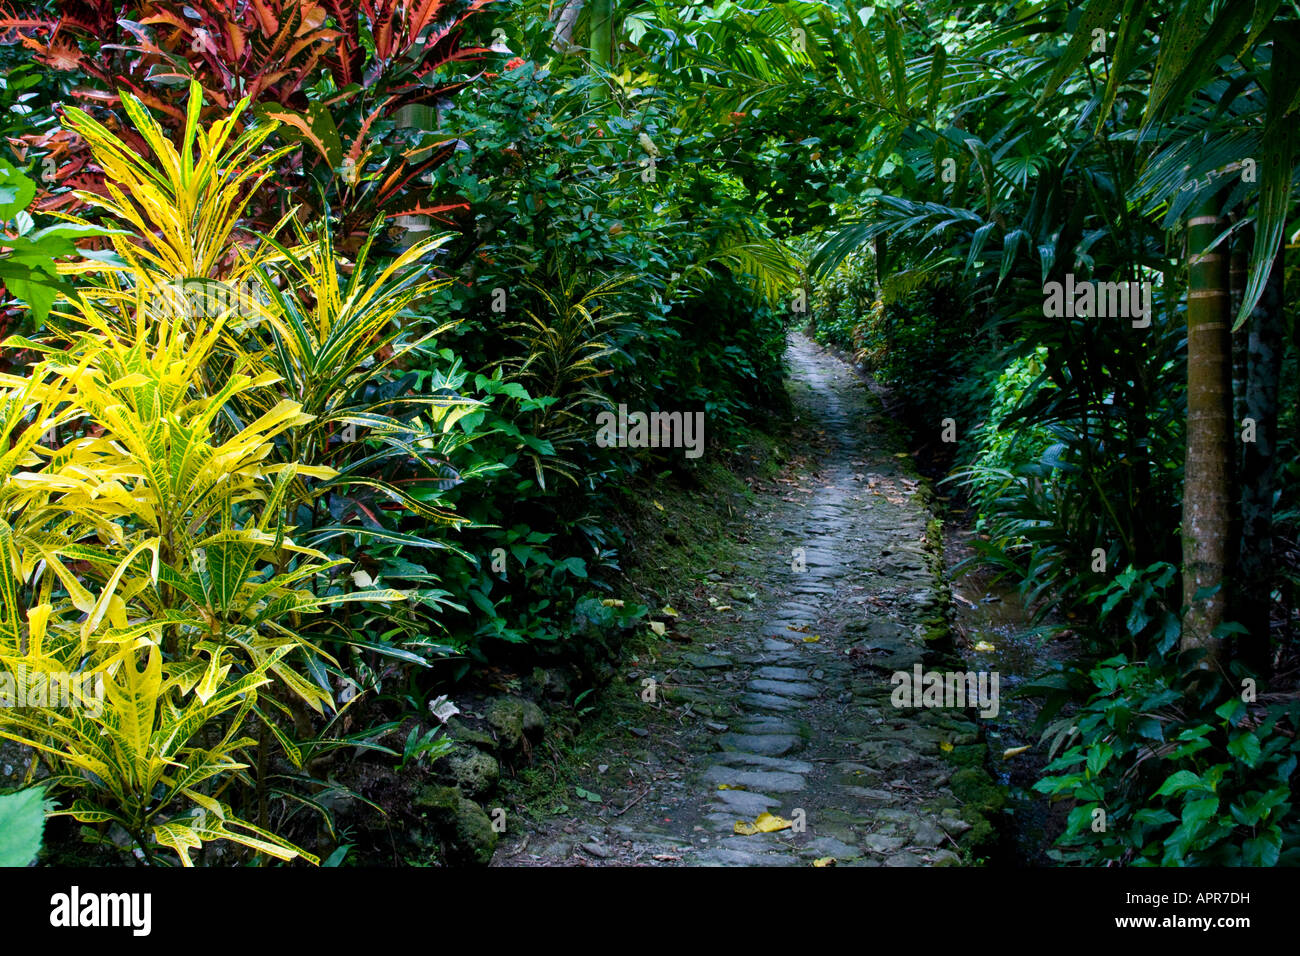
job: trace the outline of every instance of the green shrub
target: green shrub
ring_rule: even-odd
[[[1233,866],[1294,865],[1300,861],[1300,819],[1290,791],[1300,749],[1295,736],[1300,707],[1294,701],[1266,706],[1245,703],[1240,686],[1217,680],[1208,689],[1200,678],[1186,678],[1178,666],[1155,659],[1143,662],[1118,654],[1099,663],[1085,674],[1089,695],[1080,709],[1048,730],[1065,749],[1046,767],[1047,775],[1034,786],[1041,792],[1074,801],[1056,856],[1063,861],[1090,864]]]

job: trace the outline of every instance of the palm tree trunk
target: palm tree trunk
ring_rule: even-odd
[[[1188,348],[1187,434],[1183,500],[1183,623],[1180,647],[1184,650],[1204,649],[1203,667],[1210,667],[1222,658],[1222,638],[1214,633],[1224,618],[1227,594],[1224,588],[1231,508],[1230,491],[1232,473],[1231,414],[1232,410],[1229,275],[1227,254],[1208,247],[1225,226],[1209,203],[1202,203],[1189,218],[1187,232],[1189,271],[1187,312]]]
[[[409,104],[399,108],[395,118],[400,127],[431,131],[439,129],[439,119],[436,107],[428,104]],[[432,226],[432,218],[427,215],[408,215],[396,217],[395,224],[401,231],[403,237],[399,241],[403,248],[408,248],[417,241],[426,237]],[[428,157],[434,151],[430,148],[408,156],[408,164],[416,165]]]
[[[604,72],[613,66],[613,30],[614,0],[592,0],[590,8],[590,40],[592,64]],[[596,91],[598,98],[603,98],[605,91],[603,86],[597,86]]]

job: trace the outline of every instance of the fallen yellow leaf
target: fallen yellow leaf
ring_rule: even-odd
[[[803,638],[803,642],[808,643],[812,643],[819,642],[822,638],[819,636],[811,636]]]
[[[1019,747],[1009,748],[1003,751],[1002,759],[1006,760],[1032,749],[1028,746],[1021,746]]]
[[[721,611],[728,611],[732,609],[732,606],[728,605],[718,605],[714,610]]]
[[[603,606],[610,607],[623,607],[625,602],[621,599],[603,599],[601,602]]]
[[[661,511],[665,510],[663,505],[656,500],[654,500],[653,503],[656,508]]]
[[[667,605],[662,608],[660,613],[669,616],[675,617],[679,616],[678,612],[670,606]]]
[[[995,646],[986,641],[980,641],[974,645],[973,649],[978,652],[991,652],[995,650]]]
[[[718,784],[718,790],[732,790],[747,791],[747,786],[739,785]]]
[[[751,835],[762,832],[767,833],[780,831],[791,827],[794,822],[766,812],[759,814],[753,824],[746,821],[737,821],[734,826],[734,832],[741,835]]]
[[[946,741],[942,741],[939,745],[940,750],[944,752],[951,752],[954,748],[953,744]]]
[[[813,861],[812,865],[815,867],[827,867],[834,866],[836,862],[836,858],[832,857],[822,857],[824,858],[819,858]]]
[[[652,621],[649,625],[653,633],[661,637],[666,634],[666,627],[662,622]]]

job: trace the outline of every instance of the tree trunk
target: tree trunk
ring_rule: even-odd
[[[556,53],[565,54],[574,52],[575,48],[572,37],[574,26],[584,5],[584,0],[567,0],[558,11],[551,47]]]
[[[1182,520],[1184,613],[1180,648],[1206,651],[1201,666],[1207,668],[1222,660],[1222,639],[1213,632],[1223,622],[1227,595],[1224,586],[1231,509],[1230,492],[1233,458],[1231,440],[1231,352],[1228,261],[1225,253],[1208,247],[1226,225],[1208,204],[1201,204],[1188,219],[1187,240],[1189,271],[1187,314],[1188,347],[1187,432]]]
[[[396,122],[400,127],[425,131],[431,131],[439,128],[439,119],[436,106],[429,104],[409,104],[399,108],[395,116]],[[408,248],[417,241],[427,237],[432,229],[432,218],[426,215],[397,216],[393,225],[402,232],[399,244],[402,248]],[[433,151],[432,147],[410,155],[407,159],[409,165],[414,166],[425,160]]]
[[[602,71],[608,71],[613,65],[613,28],[614,0],[592,0],[590,8],[590,40],[592,64]],[[597,87],[603,96],[603,87]]]

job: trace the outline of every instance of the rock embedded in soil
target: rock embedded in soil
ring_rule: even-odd
[[[455,752],[439,760],[434,768],[441,779],[456,787],[469,799],[479,799],[488,797],[495,791],[500,775],[500,768],[496,759],[478,750],[468,749]]]
[[[779,680],[756,679],[750,681],[748,687],[754,691],[791,698],[813,698],[818,696],[819,692],[817,687],[809,683],[794,682]]]
[[[793,773],[780,771],[759,771],[745,770],[719,765],[708,769],[703,776],[706,781],[717,784],[725,784],[757,792],[785,793],[805,790],[806,782],[802,776]]]
[[[518,698],[502,697],[493,700],[488,706],[485,713],[485,719],[495,734],[498,744],[503,751],[512,752],[521,749],[525,736],[525,725],[524,702]]]
[[[723,765],[786,772],[794,774],[806,775],[812,772],[813,766],[806,762],[785,758],[771,757],[740,751],[725,751],[714,756],[714,760]]]
[[[888,857],[884,862],[885,867],[918,867],[923,865],[923,861],[915,854],[907,851],[901,851]]]
[[[546,716],[540,707],[534,701],[524,700],[520,702],[522,707],[522,728],[526,737],[534,742],[539,741],[544,735],[547,724]]]
[[[497,835],[487,814],[479,805],[468,799],[455,787],[429,786],[422,789],[414,798],[413,807],[424,814],[435,827],[442,841],[445,860],[449,865],[486,867],[491,863],[497,843]]]
[[[681,655],[682,660],[694,668],[703,670],[718,669],[727,669],[734,666],[733,661],[729,658],[714,654],[702,652],[689,651]]]
[[[759,710],[796,711],[802,706],[802,702],[796,699],[770,694],[753,692],[742,695],[739,699],[739,703],[747,707]]]
[[[763,812],[777,812],[774,808],[780,807],[780,801],[764,794],[740,790],[718,790],[715,795],[718,806],[724,807],[729,811],[752,820]]]
[[[490,734],[472,729],[456,718],[451,718],[444,726],[444,732],[446,736],[455,741],[472,746],[487,752],[495,751],[498,746],[496,739]]]
[[[548,668],[539,667],[534,669],[531,680],[532,687],[539,696],[550,700],[567,702],[571,697],[571,678],[567,669],[558,667]]]
[[[768,665],[757,668],[754,672],[754,677],[772,680],[797,682],[805,680],[808,676],[805,670],[801,668]]]
[[[775,735],[790,734],[806,738],[810,732],[807,725],[800,721],[783,717],[763,715],[751,715],[738,720],[736,726],[748,734],[763,735],[771,734]]]
[[[722,750],[747,752],[772,757],[780,757],[803,748],[804,742],[801,737],[791,734],[747,734],[727,733],[718,737],[718,743]]]

